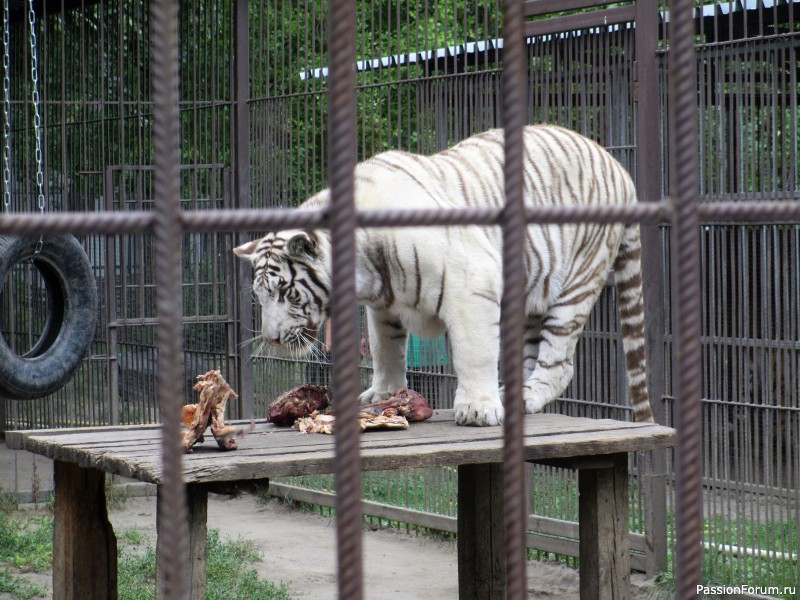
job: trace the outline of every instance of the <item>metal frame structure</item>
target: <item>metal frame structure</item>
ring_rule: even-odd
[[[657,94],[659,73],[658,3],[652,0],[565,17],[557,25],[546,20],[524,21],[539,14],[610,4],[589,0],[504,1],[503,48],[503,122],[507,132],[505,180],[508,205],[500,210],[480,208],[445,211],[386,211],[362,213],[354,209],[352,171],[357,156],[354,87],[356,8],[351,0],[331,0],[329,11],[329,163],[333,203],[329,210],[296,212],[286,209],[255,209],[251,207],[249,87],[249,2],[234,0],[235,53],[231,127],[238,133],[231,158],[232,183],[239,209],[182,210],[180,204],[178,5],[171,0],[153,0],[150,19],[152,62],[155,182],[152,212],[88,211],[40,214],[20,213],[0,215],[0,234],[31,235],[62,233],[112,235],[152,233],[159,267],[155,283],[159,357],[158,394],[163,433],[165,540],[171,560],[162,566],[159,587],[164,598],[184,598],[187,587],[180,564],[186,555],[184,526],[186,519],[178,430],[184,365],[181,326],[181,240],[184,233],[250,231],[267,229],[329,227],[333,238],[334,303],[332,309],[334,344],[333,384],[337,387],[341,427],[336,437],[337,522],[340,598],[362,598],[361,475],[354,414],[359,380],[358,338],[354,278],[354,232],[356,227],[479,224],[500,224],[504,229],[505,290],[503,313],[504,372],[507,405],[505,470],[507,586],[509,599],[526,598],[524,551],[525,512],[519,427],[521,376],[521,321],[519,268],[514,259],[526,223],[642,222],[645,270],[661,272],[660,227],[670,225],[673,287],[674,411],[679,438],[675,464],[676,498],[676,598],[694,598],[701,575],[702,480],[700,223],[764,223],[800,221],[800,202],[776,195],[765,201],[699,202],[697,131],[697,89],[694,2],[674,0],[662,25],[669,32],[669,136],[670,198],[660,202],[661,157],[655,154],[640,156],[635,165],[641,203],[634,207],[526,208],[521,205],[519,169],[521,163],[520,128],[526,122],[524,85],[527,56],[523,37],[604,23],[637,22],[637,114],[650,115],[660,112]],[[650,356],[652,398],[664,397],[669,378],[663,356]],[[648,315],[651,352],[663,352],[664,315]],[[662,455],[647,466],[647,486],[664,486],[665,460]],[[637,141],[659,139],[658,119],[638,119]],[[250,302],[237,302],[238,340],[252,321]],[[665,295],[655,277],[644,290],[651,307]],[[243,398],[251,398],[252,381],[245,374],[239,382]],[[656,420],[664,421],[663,405],[656,405]],[[245,266],[239,266],[237,281],[246,279]],[[244,404],[238,410],[252,415],[253,406]],[[249,359],[250,347],[243,347],[242,362]],[[663,493],[650,492],[657,502],[663,502]]]

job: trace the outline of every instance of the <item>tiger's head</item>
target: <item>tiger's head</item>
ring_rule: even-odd
[[[262,322],[261,335],[266,342],[286,347],[295,352],[306,353],[312,350],[319,330],[328,315],[330,291],[330,271],[327,258],[328,250],[326,240],[321,234],[295,230],[268,233],[265,237],[234,248],[234,253],[240,257],[250,261],[254,270],[253,289],[262,309]]]

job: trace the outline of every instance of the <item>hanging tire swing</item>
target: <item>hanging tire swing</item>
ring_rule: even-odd
[[[36,255],[39,238],[0,237],[0,296],[8,276],[16,266],[32,260],[45,283],[48,313],[40,337],[28,352],[20,356],[13,351],[4,337],[0,334],[0,396],[15,399],[35,399],[53,393],[66,383],[81,363],[94,337],[97,312],[96,282],[88,259],[80,242],[71,235],[45,237],[40,250]]]
[[[19,356],[9,344],[4,334],[7,324],[0,322],[0,397],[25,400],[39,398],[55,392],[67,382],[81,363],[94,336],[97,313],[97,295],[95,279],[87,256],[80,242],[71,235],[42,237],[0,236],[0,299],[2,301],[7,280],[20,265],[31,262],[36,267],[45,285],[48,310],[40,336],[27,353]],[[9,8],[7,0],[3,4],[4,45],[3,74],[4,101],[3,198],[5,210],[11,211],[10,107],[9,54]],[[36,146],[38,200],[39,208],[43,213],[46,205],[43,189],[43,160],[39,106],[34,1],[28,0],[30,29],[32,97]],[[8,296],[0,305],[21,306],[18,298]]]

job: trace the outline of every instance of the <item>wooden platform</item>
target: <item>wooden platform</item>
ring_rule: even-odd
[[[116,597],[116,550],[113,548],[102,485],[104,472],[158,484],[162,480],[159,426],[105,427],[7,433],[7,443],[55,459],[55,511],[54,598],[71,598],[79,587],[85,594],[82,597]],[[553,414],[525,416],[525,459],[579,469],[581,598],[630,598],[627,499],[627,452],[659,449],[674,446],[675,430],[656,425],[567,417]],[[456,427],[451,411],[437,411],[431,420],[415,424],[408,431],[370,432],[361,435],[362,466],[364,470],[457,466],[459,469],[459,598],[490,599],[504,597],[502,490],[503,427]],[[184,479],[189,488],[193,557],[193,598],[205,598],[206,494],[266,485],[271,477],[334,472],[334,437],[309,434],[258,422],[255,431],[241,441],[238,451],[221,452],[211,438],[184,458]],[[85,595],[87,585],[94,589],[94,596]]]

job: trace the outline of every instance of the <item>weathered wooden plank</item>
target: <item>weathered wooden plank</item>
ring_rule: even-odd
[[[580,544],[578,539],[556,538],[541,534],[534,530],[526,534],[526,547],[544,552],[549,552],[563,556],[578,557],[580,550]],[[638,553],[631,553],[630,558],[631,569],[635,571],[645,572],[646,568],[646,560],[645,555]]]
[[[256,479],[299,474],[328,473],[333,471],[334,438],[321,435],[304,435],[294,431],[275,428],[270,424],[262,424],[266,431],[248,436],[237,451],[231,453],[221,452],[212,441],[199,447],[183,461],[186,482],[228,481],[242,479]],[[502,428],[462,428],[446,420],[416,424],[408,431],[371,433],[362,436],[362,453],[365,470],[374,470],[498,462],[502,454]],[[660,426],[601,420],[581,419],[555,415],[531,415],[526,418],[526,460],[543,460],[591,454],[599,455],[672,446],[674,442],[674,431]],[[160,428],[147,426],[136,431],[129,429],[124,433],[130,438],[122,443],[107,439],[109,432],[106,428],[97,434],[104,437],[100,441],[84,434],[43,436],[31,431],[25,439],[26,449],[49,457],[155,483],[160,482]],[[134,440],[137,435],[149,436],[139,442]]]
[[[82,468],[74,464],[57,461],[54,466],[55,490],[54,512],[53,555],[53,596],[55,600],[75,600],[81,598],[117,598],[117,541],[107,515],[105,492],[105,475],[102,471]]]
[[[534,515],[530,515],[528,521],[528,529],[549,536],[555,536],[577,540],[579,539],[579,524],[575,522],[552,518]],[[644,553],[646,548],[644,534],[634,533],[629,533],[630,547],[633,551]],[[578,556],[577,553],[569,556]]]
[[[579,472],[580,587],[580,600],[630,600],[630,552],[628,530],[627,455],[619,454],[613,468],[583,469]]]
[[[215,481],[266,478],[292,475],[330,473],[333,469],[334,452],[331,445],[320,446],[313,445],[292,449],[278,447],[241,449],[230,453],[214,450],[202,455],[187,455],[184,464],[184,474],[187,482]],[[459,464],[501,461],[502,441],[496,438],[447,444],[408,444],[404,446],[385,445],[362,449],[363,469],[378,470],[432,466],[454,466]],[[661,428],[656,434],[647,429],[595,432],[590,440],[578,434],[553,435],[546,437],[526,438],[526,459],[533,460],[578,455],[596,455],[673,445],[674,433],[671,429]],[[68,454],[70,459],[83,465],[154,483],[160,482],[160,452],[134,453],[136,458],[116,456],[112,453],[97,455],[76,451],[72,453],[62,453],[61,458]]]
[[[106,446],[111,449],[130,442],[152,443],[160,437],[160,428],[156,426],[122,427],[118,433],[109,428],[92,429],[19,432],[32,440],[40,440],[66,447],[94,448],[99,450]],[[489,439],[498,437],[502,428],[464,428],[455,426],[449,419],[431,420],[426,422],[413,424],[410,430],[366,433],[361,442],[366,447],[373,443],[390,444],[398,440],[438,440],[439,444],[470,439]],[[558,433],[584,432],[588,434],[596,431],[625,429],[635,430],[650,425],[644,424],[571,417],[549,414],[526,416],[525,425],[525,436],[545,436]],[[333,444],[333,439],[325,436],[306,436],[288,428],[279,428],[259,421],[256,425],[256,429],[248,438],[248,443],[254,443],[258,446],[269,444],[267,437],[272,436],[279,441],[279,445],[292,445],[303,446],[308,444],[308,438],[315,439],[318,444]]]
[[[457,535],[458,561],[459,600],[503,600],[505,596],[504,512],[503,489],[503,464],[474,464],[458,466],[458,531]]]
[[[8,449],[15,450],[19,450],[24,449],[25,437],[25,431],[15,431],[13,430],[4,432],[5,443]],[[4,406],[4,402],[0,400],[0,406]]]

